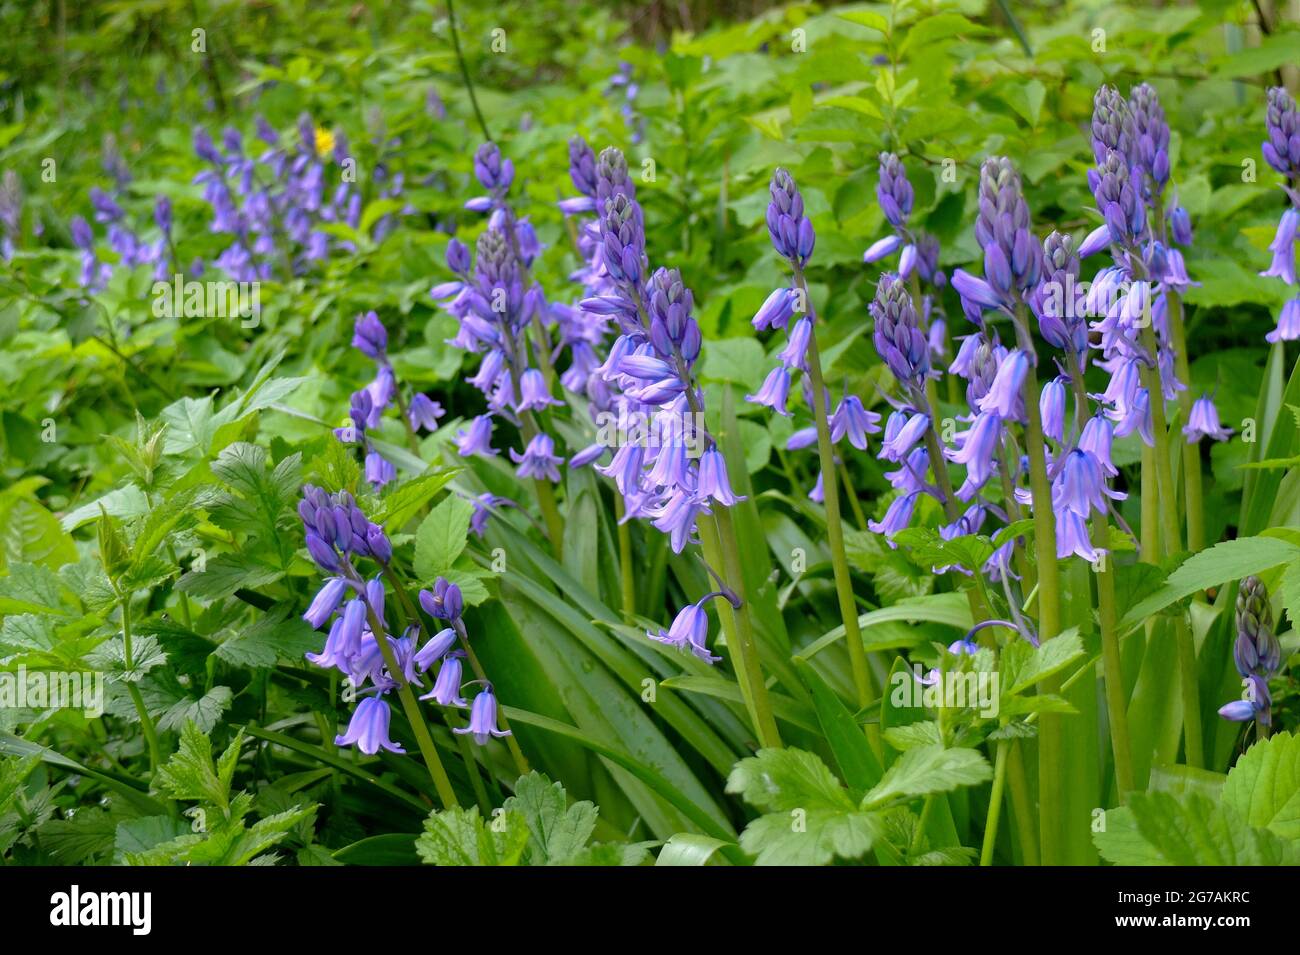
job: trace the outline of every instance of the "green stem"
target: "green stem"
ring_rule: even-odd
[[[845,462],[841,460],[838,466],[840,475],[843,481],[856,526],[859,531],[867,531],[867,518],[862,508],[857,494],[854,490],[850,475]]]
[[[389,673],[398,684],[397,691],[404,712],[410,724],[431,779],[444,809],[460,807],[458,800],[436,750],[418,703],[409,685],[402,677],[402,672],[384,628],[372,609],[367,603],[367,614],[370,627]]]
[[[622,607],[624,622],[629,625],[633,623],[636,611],[636,595],[634,571],[632,564],[632,547],[630,527],[625,520],[625,508],[622,494],[614,493],[614,505],[619,552],[619,563]]]
[[[1022,864],[1026,866],[1037,866],[1039,862],[1039,849],[1036,833],[1032,822],[1034,810],[1022,748],[1018,740],[1010,743],[1009,764],[1009,777],[1012,806],[1021,848]]]
[[[1099,619],[1106,701],[1119,801],[1124,802],[1135,786],[1134,774],[1118,630],[1118,618],[1110,553],[1109,527],[1106,514],[1095,514],[1093,522],[1094,547],[1103,551],[1103,567],[1097,574]]]
[[[1205,548],[1205,540],[1202,477],[1199,442],[1186,442],[1180,433],[1174,432],[1170,438],[1181,442],[1188,545],[1189,552],[1198,553]],[[1182,425],[1189,423],[1194,396],[1191,387],[1189,359],[1187,348],[1183,304],[1180,293],[1169,287],[1165,292],[1167,320],[1169,327],[1177,378],[1187,386],[1178,395]],[[1165,215],[1160,213],[1156,215],[1157,240],[1168,246],[1168,224]]]
[[[1144,366],[1140,369],[1143,382],[1148,391],[1154,440],[1153,459],[1161,526],[1161,554],[1166,557],[1175,554],[1181,549],[1181,534],[1178,520],[1176,494],[1170,469],[1169,438],[1158,366]],[[1189,766],[1203,769],[1204,763],[1198,680],[1194,638],[1185,618],[1179,616],[1173,621],[1177,648],[1183,716],[1185,758]],[[1159,352],[1153,324],[1148,320],[1142,329],[1143,345],[1154,361]],[[1144,500],[1148,489],[1144,487]]]
[[[812,410],[817,436],[819,463],[822,475],[827,537],[840,613],[845,627],[845,635],[859,708],[869,706],[873,700],[869,669],[858,620],[858,614],[843,537],[835,459],[826,412],[827,392],[824,383],[816,332],[810,333],[807,357],[813,399]],[[807,286],[801,271],[795,271],[796,280],[808,302]],[[808,308],[809,318],[815,322],[810,302]]]
[[[1093,512],[1093,547],[1103,552],[1102,564],[1097,573],[1098,614],[1102,653],[1106,701],[1118,792],[1122,803],[1134,786],[1134,775],[1118,631],[1118,615],[1114,586],[1108,518],[1105,513]],[[1087,418],[1088,401],[1083,381],[1083,373],[1076,360],[1072,360],[1071,374],[1076,410],[1076,423],[1081,432]]]
[[[504,738],[519,775],[526,775],[530,770],[530,766],[515,737],[502,708],[498,706],[498,722],[501,730],[508,734]],[[453,624],[471,667],[477,679],[484,684],[491,685],[486,673],[470,643],[463,621],[457,618]]]
[[[1046,471],[1045,448],[1039,408],[1040,395],[1036,367],[1031,364],[1023,383],[1023,397],[1027,419],[1025,435],[1029,460],[1038,580],[1037,608],[1040,641],[1051,639],[1060,632],[1060,589],[1054,513],[1051,506],[1051,488]],[[1062,813],[1064,806],[1063,726],[1060,714],[1044,712],[1040,719],[1039,752],[1039,815],[1042,859],[1043,865],[1057,865],[1063,861]],[[1016,326],[1020,346],[1032,361],[1035,352],[1028,329],[1025,306],[1021,303],[1016,310]],[[1056,694],[1059,690],[1059,677],[1052,676],[1039,683],[1040,694]]]
[[[993,778],[980,858],[980,865],[986,867],[991,865],[998,832],[1003,794],[1007,772],[1007,754],[1011,744],[1008,739],[999,739],[997,745]]]
[[[477,122],[485,140],[491,141],[491,136],[478,103],[475,91],[460,45],[456,23],[454,7],[452,0],[446,0],[446,5],[451,39],[460,70]]]
[[[156,729],[149,715],[136,681],[126,681],[128,692],[141,723],[149,754],[151,774],[156,772],[161,763],[159,744]],[[123,657],[125,669],[129,672],[133,667],[133,656],[130,601],[130,595],[117,592],[121,609],[124,645]]]
[[[719,614],[739,686],[757,738],[761,747],[780,747],[782,743],[771,708],[754,641],[742,567],[729,509],[723,506],[715,506],[713,510],[714,521],[699,520],[699,529],[707,560],[715,566],[721,565],[729,586],[739,599],[741,606],[735,609],[729,601],[718,601]]]

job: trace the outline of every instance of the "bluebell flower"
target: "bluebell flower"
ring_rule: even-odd
[[[1221,425],[1217,410],[1211,397],[1203,394],[1200,398],[1196,399],[1192,406],[1187,425],[1182,429],[1188,443],[1195,443],[1207,435],[1217,441],[1227,441],[1234,431]]]
[[[1008,353],[999,364],[997,373],[987,394],[980,400],[978,410],[995,413],[1003,420],[1017,418],[1023,405],[1023,401],[1021,389],[1029,369],[1028,357],[1024,351],[1017,349]]]
[[[890,504],[883,518],[879,521],[872,520],[868,521],[868,527],[872,532],[889,536],[906,527],[910,522],[915,504],[918,496],[918,491],[897,496]],[[889,544],[891,548],[896,546],[890,540]]]
[[[389,737],[389,727],[391,715],[387,702],[379,696],[370,696],[362,699],[354,712],[346,732],[336,737],[335,744],[341,746],[356,745],[365,755],[374,755],[381,749],[400,754],[406,752],[399,744],[393,743]]]
[[[518,466],[516,473],[521,478],[545,479],[557,483],[562,479],[557,465],[564,460],[554,453],[554,440],[546,433],[538,433],[529,442],[522,455],[510,448],[510,457]]]
[[[703,453],[699,463],[697,493],[702,497],[708,497],[725,506],[730,506],[745,498],[735,495],[731,488],[724,455],[714,446]]]
[[[491,415],[480,415],[471,420],[467,429],[458,430],[456,435],[458,452],[462,457],[477,455],[490,456],[499,453],[492,448],[490,443],[493,424]]]
[[[422,392],[417,392],[413,396],[408,409],[408,418],[413,429],[417,431],[422,429],[432,433],[438,428],[437,421],[446,413],[439,402],[434,401]]]
[[[463,651],[455,651],[444,656],[442,663],[430,692],[418,698],[422,700],[431,700],[445,706],[464,707],[468,702],[460,696],[463,666],[462,661]]]
[[[448,581],[443,577],[438,577],[431,589],[421,589],[418,598],[422,608],[432,617],[454,621],[460,619],[464,606],[463,596],[459,586]]]
[[[806,355],[812,332],[812,323],[809,317],[801,317],[791,330],[787,344],[777,356],[786,368],[794,368],[806,370]]]
[[[887,421],[879,458],[886,460],[900,462],[918,442],[922,440],[930,424],[929,416],[920,412],[909,415],[903,412],[894,412]]]
[[[867,447],[867,433],[875,434],[881,431],[879,414],[865,409],[860,399],[855,395],[847,394],[842,399],[830,420],[831,439],[833,443],[837,443],[846,436],[853,447],[865,451]]]
[[[996,469],[996,460],[1002,437],[1002,419],[994,412],[983,412],[976,416],[970,428],[954,436],[958,446],[956,450],[943,452],[948,459],[966,467],[966,479],[955,493],[960,500],[969,500],[985,485]]]
[[[1270,343],[1300,339],[1300,298],[1293,298],[1284,303],[1279,316],[1277,327],[1265,336]]]
[[[1044,384],[1040,396],[1040,415],[1043,433],[1058,442],[1064,442],[1066,399],[1066,387],[1064,379],[1059,376]]]
[[[712,655],[707,648],[708,618],[702,604],[714,595],[709,595],[697,602],[686,606],[677,615],[667,631],[661,629],[657,632],[647,632],[650,639],[681,649],[689,649],[694,655],[708,663],[718,662],[722,658]]]
[[[1288,207],[1281,216],[1274,238],[1268,247],[1273,253],[1272,261],[1268,269],[1259,274],[1264,277],[1280,277],[1288,285],[1296,285],[1295,254],[1295,243],[1297,232],[1300,227],[1300,213],[1294,207]]]
[[[794,313],[797,300],[797,291],[787,288],[778,288],[769,295],[752,319],[752,325],[756,330],[763,331],[773,328],[785,328],[789,319]]]
[[[475,697],[471,709],[469,725],[463,728],[453,728],[454,733],[462,735],[470,734],[478,745],[485,745],[491,737],[501,738],[512,735],[509,730],[500,730],[497,725],[497,704],[495,696],[490,686],[483,688]]]
[[[787,410],[786,404],[791,383],[789,371],[783,363],[774,368],[768,375],[759,391],[755,394],[745,396],[747,401],[764,406],[770,407],[781,415],[789,417],[792,413]]]
[[[332,577],[328,579],[317,593],[308,609],[303,615],[303,619],[316,629],[323,625],[335,612],[346,591],[347,581],[341,577]]]

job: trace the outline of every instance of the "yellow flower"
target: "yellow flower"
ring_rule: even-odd
[[[318,126],[315,131],[315,143],[318,156],[323,158],[333,151],[335,144],[335,138],[332,132]]]

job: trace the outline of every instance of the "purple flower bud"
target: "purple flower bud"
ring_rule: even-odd
[[[770,185],[770,200],[766,217],[770,237],[776,250],[799,268],[804,267],[812,253],[815,242],[815,234],[810,220],[805,216],[803,199],[793,179],[785,169],[779,167],[774,173]]]
[[[425,644],[414,656],[413,661],[419,672],[425,672],[446,655],[455,643],[457,638],[456,631],[452,628],[445,628],[429,638]]]
[[[370,555],[381,564],[387,564],[391,561],[392,553],[392,546],[382,527],[372,523],[368,528],[366,535],[367,545]]]
[[[387,345],[387,333],[382,323],[373,310],[357,317],[355,324],[352,345],[368,357],[377,361],[384,358]]]
[[[1193,234],[1189,212],[1183,206],[1177,206],[1170,211],[1168,221],[1172,236],[1175,242],[1185,247],[1190,246],[1193,241]]]
[[[1268,101],[1266,113],[1266,124],[1267,138],[1262,147],[1263,155],[1270,166],[1290,180],[1300,171],[1300,126],[1297,122],[1295,101],[1284,87],[1273,87],[1268,92]]]
[[[332,547],[313,532],[309,530],[306,534],[306,545],[312,559],[324,570],[331,572],[338,570],[339,566],[338,556]]]
[[[1295,239],[1300,226],[1300,214],[1294,207],[1288,207],[1280,218],[1276,234],[1269,247],[1273,254],[1272,262],[1269,269],[1260,273],[1263,277],[1279,277],[1289,285],[1296,285],[1295,252]]]
[[[476,177],[485,189],[503,194],[509,187],[513,179],[513,163],[508,159],[503,160],[499,149],[495,143],[488,142],[481,145],[475,154],[473,165]]]
[[[468,274],[471,264],[470,252],[467,246],[456,238],[452,238],[449,242],[446,251],[446,262],[450,270],[457,275],[464,276]]]
[[[897,278],[887,273],[881,277],[870,310],[875,322],[872,339],[876,349],[900,383],[922,388],[930,370],[930,351],[928,341],[921,331],[910,294]]]
[[[891,254],[903,244],[903,240],[901,236],[893,234],[876,241],[864,252],[863,259],[864,263],[873,263]]]
[[[327,579],[325,583],[317,593],[308,609],[303,615],[303,619],[316,629],[323,625],[336,610],[346,591],[346,581],[340,577],[332,577]]]
[[[905,170],[901,161],[895,153],[882,152],[879,157],[879,180],[876,191],[878,202],[888,222],[898,230],[905,227],[912,210],[913,202],[913,191],[907,179]]]

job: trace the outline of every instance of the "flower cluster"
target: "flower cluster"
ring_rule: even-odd
[[[344,443],[361,445],[365,452],[365,479],[378,489],[396,478],[395,466],[382,456],[369,439],[368,432],[377,428],[385,411],[396,402],[402,410],[406,422],[412,434],[424,430],[431,432],[437,429],[437,420],[446,413],[439,403],[419,391],[414,394],[408,407],[402,399],[400,389],[387,353],[388,339],[386,329],[374,311],[357,316],[351,345],[376,364],[376,377],[371,383],[351,396],[350,424],[335,430],[336,437]]]
[[[194,129],[193,150],[208,166],[194,177],[212,211],[210,231],[230,237],[230,244],[218,256],[214,263],[238,281],[270,280],[278,271],[282,279],[300,274],[326,258],[335,245],[341,251],[351,251],[351,243],[332,236],[320,226],[337,222],[356,228],[360,225],[362,196],[348,170],[354,168],[346,137],[317,127],[308,115],[301,116],[293,135],[283,136],[260,117],[257,121],[256,138],[264,149],[254,158],[239,131],[230,126],[222,132],[220,148],[204,128]],[[381,197],[392,198],[400,195],[403,185],[401,174],[390,176],[382,166],[375,168],[376,180],[382,182]],[[371,234],[378,240],[395,226],[395,220],[388,215],[373,225]],[[336,175],[337,185],[328,183]]]
[[[362,697],[345,732],[335,739],[336,746],[355,745],[369,756],[383,749],[400,754],[405,751],[389,737],[390,712],[387,695],[410,684],[424,689],[423,675],[439,667],[430,691],[419,698],[446,706],[465,707],[461,663],[467,652],[453,648],[458,643],[469,646],[462,615],[464,600],[459,588],[440,577],[432,589],[419,592],[420,605],[430,617],[448,625],[427,637],[423,622],[410,618],[401,636],[394,637],[386,616],[384,575],[390,570],[392,547],[382,527],[369,521],[348,492],[330,495],[317,486],[306,485],[298,506],[309,554],[327,578],[302,617],[316,629],[331,623],[322,652],[306,654],[308,661],[319,667],[338,670]],[[453,732],[470,734],[482,745],[492,736],[508,735],[497,728],[496,701],[491,685],[479,679],[482,688],[471,705],[469,725]],[[366,580],[355,564],[363,558],[374,561],[380,572]]]
[[[787,332],[787,342],[777,355],[779,363],[768,375],[757,393],[746,396],[746,401],[770,408],[784,416],[792,416],[787,404],[794,372],[802,372],[802,390],[807,407],[814,411],[816,401],[808,372],[807,355],[814,329],[814,316],[807,299],[807,290],[802,280],[802,269],[808,264],[815,242],[815,230],[804,210],[803,198],[792,176],[784,169],[778,168],[771,179],[766,220],[773,247],[789,262],[795,275],[793,285],[773,290],[752,319],[752,325],[758,332],[779,329]],[[825,414],[829,415],[832,444],[838,444],[847,437],[851,445],[860,450],[867,449],[867,435],[880,432],[880,415],[867,409],[860,397],[846,391],[832,412],[829,390],[825,395]],[[801,450],[814,444],[817,439],[815,424],[796,429],[787,442],[787,450]],[[808,497],[819,502],[824,500],[825,475],[820,473]],[[900,192],[906,187],[905,205],[910,211],[911,193],[904,179]]]
[[[1257,720],[1262,726],[1270,726],[1272,701],[1267,680],[1280,669],[1281,649],[1273,630],[1273,619],[1267,590],[1258,578],[1252,576],[1241,580],[1236,603],[1237,636],[1234,644],[1233,657],[1235,666],[1242,679],[1244,690],[1243,698],[1229,703],[1219,709],[1220,717],[1239,722]]]
[[[1266,116],[1267,139],[1262,146],[1263,155],[1270,166],[1286,178],[1284,189],[1290,201],[1280,218],[1274,238],[1269,246],[1272,256],[1270,267],[1259,274],[1279,278],[1288,286],[1296,286],[1295,241],[1300,225],[1300,195],[1297,191],[1297,177],[1300,173],[1300,130],[1295,103],[1288,91],[1281,87],[1269,89]],[[1288,300],[1282,307],[1276,328],[1265,336],[1270,343],[1300,339],[1300,295]]]

